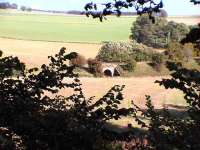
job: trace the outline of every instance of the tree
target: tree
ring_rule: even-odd
[[[25,9],[29,12],[33,11],[32,10],[32,9],[33,8],[29,7]]]
[[[189,32],[189,28],[186,24],[173,22],[174,21],[170,21],[165,28],[166,33],[170,36],[168,37],[171,43],[172,42],[180,42],[183,38],[187,37],[186,36]]]
[[[187,112],[189,116],[189,118],[181,119],[180,118],[172,119],[169,114],[162,119],[166,119],[159,122],[153,122],[158,125],[159,124],[160,128],[156,128],[162,134],[166,136],[166,138],[167,138],[165,142],[170,142],[165,146],[169,145],[168,146],[179,149],[199,149],[200,145],[197,139],[200,137],[199,129],[200,129],[200,112],[199,89],[199,82],[198,80],[200,76],[200,72],[196,70],[190,70],[182,67],[182,65],[178,63],[176,64],[172,63],[168,63],[168,67],[172,72],[171,76],[173,77],[170,79],[164,79],[161,81],[156,81],[160,84],[165,86],[165,88],[179,89],[179,90],[183,91],[184,95],[184,97],[189,106],[187,108]],[[169,128],[167,129],[163,129],[165,128]],[[162,125],[164,128],[161,127]],[[158,141],[153,141],[156,142]]]
[[[23,11],[27,10],[26,9],[26,7],[25,6],[21,6],[20,10],[21,9]]]
[[[137,19],[133,24],[132,28],[131,29],[131,38],[137,41],[137,42],[145,44],[145,45],[157,48],[162,48],[166,47],[166,34],[164,28],[166,27],[167,21],[165,18],[162,18],[156,17],[156,21],[157,22],[153,23],[152,22],[147,15],[143,15],[143,16],[137,18]]]
[[[182,23],[176,23],[172,21],[168,22],[167,22],[166,18],[160,17],[155,17],[155,23],[152,23],[152,22],[147,15],[143,15],[143,16],[137,18],[137,19],[133,24],[132,28],[131,29],[131,38],[135,40],[140,43],[140,42],[146,45],[156,48],[166,48],[170,42],[180,42],[184,37],[185,39],[186,35],[189,31],[189,27],[186,25]]]
[[[11,8],[14,9],[18,9],[18,5],[14,3],[12,5],[11,3]]]
[[[0,9],[10,9],[8,8],[13,9],[17,9],[18,8],[17,4],[13,3],[11,4],[8,2],[1,2],[0,5]]]
[[[132,109],[119,108],[119,105],[123,99],[121,91],[123,90],[124,86],[114,86],[105,96],[93,103],[93,98],[86,99],[81,88],[81,84],[77,74],[73,73],[74,66],[67,66],[66,61],[71,59],[71,55],[65,53],[65,48],[62,48],[59,53],[54,56],[49,56],[50,62],[48,65],[43,64],[40,69],[36,68],[26,69],[25,65],[16,57],[0,57],[0,115],[0,148],[3,149],[46,149],[70,149],[74,150],[83,149],[93,149],[98,143],[97,149],[104,145],[105,143],[100,144],[101,140],[108,138],[111,133],[105,127],[106,122],[111,119],[118,119],[131,113]],[[66,88],[72,89],[75,92],[67,97],[59,95],[59,91]],[[16,77],[13,73],[13,70],[18,70],[21,74]],[[66,80],[67,77],[73,80]]]

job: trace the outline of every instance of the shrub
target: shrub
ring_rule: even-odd
[[[196,56],[195,51],[196,53],[194,46],[194,44],[190,43],[185,43],[183,46],[181,43],[177,42],[171,42],[168,47],[167,51],[165,53],[168,58],[169,59],[173,61],[178,61],[176,62],[186,60],[187,62],[191,59],[192,59],[195,54]]]
[[[137,61],[137,62],[144,61],[151,61],[152,59],[152,55],[155,53],[152,48],[150,48],[142,44],[135,43],[115,42],[106,42],[101,48],[97,56],[95,57],[99,60],[106,62],[122,62],[126,63],[128,61],[133,59]]]
[[[129,43],[121,42],[108,42],[104,44],[101,48],[96,58],[102,61],[109,62],[123,62],[128,60],[130,56],[132,47]]]
[[[25,6],[21,6],[20,10],[21,9],[23,11],[27,10],[26,9],[26,7]]]
[[[158,54],[154,54],[152,57],[152,62],[153,66],[157,71],[161,71],[165,61],[164,59],[164,55],[162,54],[156,53]]]
[[[88,65],[90,73],[91,73],[97,76],[102,76],[102,71],[103,69],[102,62],[96,59],[90,59],[92,58],[88,59]]]
[[[75,52],[73,52],[69,54],[73,55],[72,59],[70,59],[70,63],[73,65],[80,67],[81,67],[87,64],[87,61],[85,57]]]
[[[168,47],[167,51],[164,53],[167,55],[168,59],[175,61],[182,61],[184,59],[183,46],[181,43],[177,42],[171,42]]]
[[[137,62],[133,59],[131,60],[130,60],[126,63],[128,64],[122,65],[121,64],[122,69],[126,71],[133,72],[134,72],[134,71],[136,67]]]

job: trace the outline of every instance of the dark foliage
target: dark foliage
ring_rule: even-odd
[[[0,2],[0,9],[17,9],[18,7],[18,5],[14,3],[10,4],[12,3],[6,2]]]
[[[118,106],[123,98],[121,91],[123,90],[124,86],[114,86],[105,96],[93,103],[93,98],[86,99],[82,92],[81,85],[77,75],[73,73],[73,66],[68,66],[65,62],[71,57],[65,53],[65,48],[62,48],[58,54],[49,57],[50,61],[49,65],[42,65],[40,69],[34,68],[27,70],[24,64],[19,61],[18,58],[8,57],[4,57],[0,58],[0,66],[1,70],[0,79],[0,117],[1,115],[0,124],[0,148],[3,149],[70,149],[94,149],[96,142],[99,142],[104,136],[109,139],[108,133],[105,127],[106,122],[111,119],[118,119],[131,113],[132,109],[119,108]],[[59,91],[66,88],[73,89],[74,94],[68,97],[59,96]],[[18,77],[13,77],[13,69],[20,71],[21,75]],[[71,78],[73,80],[67,80],[67,78]]]
[[[143,143],[139,149],[143,149],[160,150],[160,149],[167,150],[177,149],[178,150],[196,150],[200,149],[200,145],[199,141],[200,135],[200,114],[199,87],[200,89],[199,82],[200,72],[196,70],[189,70],[182,67],[181,64],[177,63],[168,62],[167,65],[171,72],[172,79],[164,79],[161,81],[155,81],[166,88],[177,89],[181,90],[184,94],[184,97],[189,106],[184,109],[187,113],[187,117],[183,117],[173,116],[170,109],[163,109],[158,111],[152,104],[150,96],[147,96],[146,110],[142,109],[135,105],[134,104],[134,109],[137,110],[134,116],[134,118],[142,128],[145,128],[147,132],[144,134],[140,140],[140,144]],[[145,118],[149,122],[144,122],[141,118],[141,115]],[[139,117],[138,118],[137,114],[141,114]],[[146,139],[146,143],[142,142]]]
[[[160,8],[163,8],[163,4],[162,0],[158,3],[156,3],[152,0],[117,0],[119,1],[109,2],[111,3],[100,4],[105,6],[103,10],[104,11],[97,11],[98,9],[97,4],[96,4],[92,2],[85,5],[86,14],[89,18],[90,14],[93,18],[99,18],[101,22],[102,21],[104,20],[102,19],[106,19],[105,16],[113,14],[116,14],[117,16],[121,16],[122,11],[120,11],[124,8],[126,8],[126,9],[134,7],[137,12],[138,15],[147,14],[145,13],[149,14],[149,18],[154,22],[155,22],[155,18],[153,16],[154,11],[156,13],[160,12]]]
[[[186,43],[191,43],[189,42],[194,43],[195,43],[197,48],[200,49],[200,24],[197,26],[192,28],[185,38],[183,39],[182,39],[181,43],[185,44]]]
[[[147,110],[143,110],[133,104],[134,107],[130,109],[120,108],[119,105],[123,99],[122,91],[125,86],[115,86],[109,90],[107,94],[95,102],[93,97],[88,99],[83,94],[80,81],[77,75],[73,73],[73,66],[66,65],[65,61],[71,59],[71,55],[65,53],[65,48],[62,48],[58,54],[49,57],[50,61],[49,65],[42,65],[40,69],[35,68],[27,70],[24,64],[20,62],[18,58],[12,57],[1,57],[0,62],[1,73],[0,76],[0,117],[1,115],[0,124],[0,143],[1,149],[70,149],[74,150],[95,149],[106,149],[108,144],[117,140],[128,141],[127,146],[131,149],[162,149],[166,150],[177,149],[200,149],[199,139],[200,135],[200,123],[199,82],[200,72],[196,70],[190,70],[183,68],[180,64],[168,63],[168,67],[172,72],[172,78],[156,82],[168,88],[172,88],[179,89],[184,92],[186,101],[189,105],[187,109],[188,118],[178,118],[171,116],[170,111],[157,111],[151,103],[151,99],[147,95]],[[120,135],[108,130],[105,125],[109,120],[114,119],[118,120],[123,116],[132,115],[141,127],[147,129],[147,132],[138,135],[131,131]],[[74,91],[73,95],[66,97],[59,95],[59,91],[66,88],[70,88]],[[21,73],[19,77],[13,77],[13,69],[17,70]],[[145,118],[149,120],[147,124],[141,118],[137,116],[138,112]],[[65,80],[70,77],[73,80]],[[135,142],[130,145],[130,141]]]

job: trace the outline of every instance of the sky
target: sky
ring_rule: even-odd
[[[16,3],[20,6],[23,5],[28,6],[32,8],[38,9],[53,10],[60,10],[64,11],[71,10],[83,10],[85,4],[92,1],[96,3],[101,3],[113,1],[114,0],[0,0],[0,2],[5,2]],[[167,10],[168,14],[171,15],[200,15],[200,6],[194,5],[189,1],[191,0],[163,0],[164,4],[164,9]],[[158,1],[160,0],[156,0]]]

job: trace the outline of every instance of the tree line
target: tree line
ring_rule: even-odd
[[[4,2],[0,2],[0,9],[18,9],[18,5],[15,3]]]

